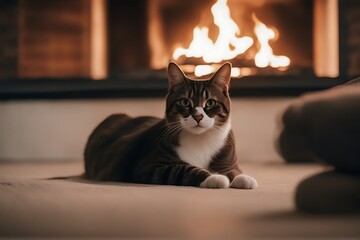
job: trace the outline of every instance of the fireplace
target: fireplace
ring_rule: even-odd
[[[110,26],[109,31],[111,53],[109,71],[111,76],[121,76],[122,71],[132,72],[142,68],[163,71],[170,58],[182,66],[186,74],[192,77],[206,77],[225,61],[230,61],[233,66],[232,77],[232,86],[238,89],[257,90],[265,88],[273,88],[281,86],[290,89],[320,86],[329,86],[336,84],[341,75],[339,47],[340,36],[339,31],[339,6],[337,1],[276,0],[268,1],[233,0],[201,1],[152,0],[144,1],[142,5],[137,2],[132,4],[134,9],[128,9],[128,12],[146,12],[147,16],[143,21],[132,21],[133,15],[128,18],[118,15],[118,9],[129,7],[128,3],[113,0],[109,2],[110,6],[109,11]],[[125,32],[133,33],[134,39],[128,39],[122,42],[122,34],[116,31],[117,27],[126,21]],[[127,48],[130,42],[143,47],[127,52]],[[130,65],[127,59],[133,59]],[[122,55],[123,51],[128,54]]]
[[[166,92],[166,67],[170,59],[177,62],[189,77],[207,78],[224,62],[229,61],[233,64],[231,90],[233,95],[296,95],[306,91],[323,89],[343,83],[360,74],[359,38],[358,17],[360,10],[360,4],[353,0],[342,1],[334,0],[202,0],[195,1],[187,0],[90,0],[70,0],[58,1],[20,0],[11,2],[13,8],[17,9],[19,23],[17,31],[18,40],[16,73],[9,77],[0,74],[0,82],[5,88],[0,91],[2,98],[21,96],[67,97],[92,96],[108,97],[115,96],[163,96]],[[60,38],[46,37],[46,42],[40,41],[39,32],[31,30],[40,27],[44,18],[50,18],[41,34],[57,35],[56,28],[51,28],[51,22],[68,36],[66,45]],[[69,20],[76,21],[70,32],[61,28],[61,22],[71,27]],[[61,45],[65,51],[55,54],[53,48],[57,45]],[[70,46],[71,38],[78,39],[77,45]],[[52,16],[51,11],[55,11],[62,22]],[[35,55],[37,62],[30,58]]]
[[[138,49],[137,57],[143,58],[143,51],[149,54],[145,67],[153,69],[161,69],[166,67],[168,60],[172,59],[182,66],[187,74],[200,77],[212,72],[219,65],[225,61],[230,61],[233,65],[233,78],[248,76],[294,75],[315,69],[314,58],[319,58],[313,50],[313,36],[314,28],[321,28],[328,23],[332,28],[326,29],[323,38],[338,38],[337,23],[331,19],[336,19],[338,15],[336,6],[326,6],[337,3],[333,1],[318,1],[314,3],[307,1],[236,1],[227,0],[205,1],[184,1],[148,0],[145,5],[148,17],[144,22],[140,24],[129,19],[121,19],[128,24],[129,31],[134,28],[146,33],[146,38],[139,41],[147,41],[136,45],[148,46],[146,49]],[[119,8],[123,8],[124,2],[112,1],[109,14],[117,15]],[[319,75],[338,77],[338,71],[333,71],[335,63]],[[327,46],[326,53],[338,52],[338,42],[332,42]],[[115,48],[130,45],[119,38],[111,48]],[[313,9],[319,5],[319,14],[315,16],[319,22],[314,25]],[[114,19],[115,29],[121,20]],[[116,54],[115,58],[128,58],[120,54]],[[135,63],[128,68],[136,68],[140,66]],[[114,65],[112,71],[123,67]],[[323,17],[332,20],[331,22],[324,21]],[[116,32],[110,29],[110,37]],[[130,43],[138,40],[130,38]]]

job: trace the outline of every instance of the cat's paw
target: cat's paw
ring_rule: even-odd
[[[230,184],[230,182],[228,178],[226,176],[218,174],[213,174],[204,180],[200,185],[200,187],[205,188],[228,188]]]
[[[230,185],[231,188],[246,189],[253,189],[257,187],[258,185],[256,180],[252,177],[244,174],[239,174],[241,175],[236,176],[233,180]]]

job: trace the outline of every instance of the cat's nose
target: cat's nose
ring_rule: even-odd
[[[196,121],[198,123],[203,119],[203,115],[199,113],[194,113],[196,114],[192,115],[193,117]]]

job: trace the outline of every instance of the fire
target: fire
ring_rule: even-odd
[[[240,33],[240,29],[230,16],[230,10],[227,4],[227,0],[219,0],[210,8],[214,18],[214,24],[219,27],[219,34],[215,43],[210,39],[208,34],[209,30],[207,27],[195,27],[193,34],[193,39],[188,48],[178,48],[173,52],[173,57],[176,61],[181,56],[201,58],[207,63],[218,63],[224,60],[234,59],[238,55],[243,53],[253,45],[253,39],[249,37],[237,37]]]
[[[219,34],[215,42],[209,37],[209,27],[195,27],[193,31],[193,39],[188,48],[178,47],[173,53],[173,59],[177,60],[182,56],[188,57],[201,58],[206,63],[219,63],[225,60],[235,59],[239,55],[244,54],[253,44],[255,40],[247,36],[239,37],[241,31],[230,15],[230,10],[227,4],[227,0],[218,0],[212,7],[211,10],[214,19],[214,23],[219,29]],[[260,46],[258,51],[255,56],[254,60],[257,67],[263,68],[269,66],[276,68],[284,68],[290,65],[290,59],[285,56],[278,56],[273,54],[273,51],[269,44],[269,41],[275,39],[275,32],[263,23],[253,14],[252,18],[255,23],[254,31]],[[195,67],[195,75],[199,77],[205,75],[212,73],[216,68],[212,65],[200,65]],[[232,77],[243,75],[239,68],[232,68]]]
[[[210,74],[215,70],[213,66],[211,65],[197,65],[194,72],[195,76],[199,77]]]
[[[212,65],[198,65],[195,67],[194,74],[195,76],[199,77],[211,74],[211,73],[215,72],[216,69],[220,67],[220,65],[216,66],[216,67]],[[233,67],[231,70],[231,76],[234,77],[239,77],[240,75],[241,69],[237,67]]]
[[[289,58],[285,56],[278,56],[273,54],[273,51],[269,44],[269,40],[271,40],[275,38],[275,33],[272,29],[267,27],[264,23],[260,22],[255,15],[253,13],[252,17],[255,23],[255,26],[254,30],[258,40],[260,44],[260,48],[258,52],[255,56],[255,65],[258,67],[263,68],[269,66],[273,67],[274,68],[285,67],[289,66],[290,62]]]

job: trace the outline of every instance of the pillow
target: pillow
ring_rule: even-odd
[[[303,180],[297,187],[295,195],[295,202],[297,209],[304,212],[315,213],[333,214],[344,213],[353,214],[360,213],[360,175],[356,174],[351,174],[339,172],[333,170],[326,172],[320,173]]]
[[[297,99],[287,108],[282,116],[282,129],[277,142],[279,152],[287,162],[302,162],[323,161],[334,166],[339,170],[360,173],[360,77],[352,82],[327,90],[314,93],[305,94]]]

